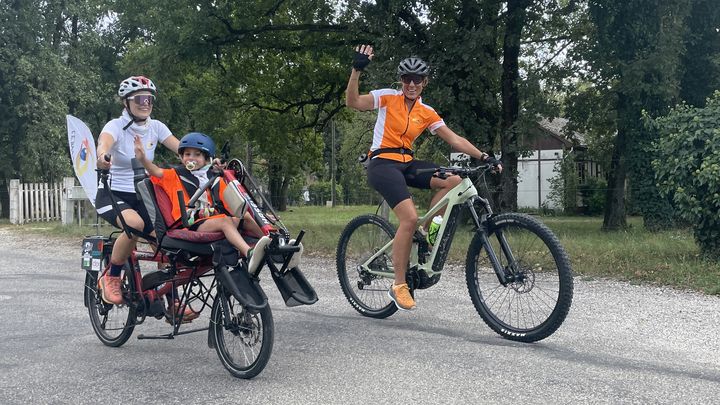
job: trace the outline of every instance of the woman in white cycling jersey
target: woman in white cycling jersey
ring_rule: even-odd
[[[121,116],[106,123],[99,136],[97,151],[97,167],[101,169],[109,169],[111,177],[111,190],[106,190],[100,183],[96,199],[96,208],[99,215],[113,226],[121,227],[120,221],[111,204],[110,193],[114,197],[127,225],[149,235],[153,230],[153,225],[142,203],[135,192],[131,159],[135,157],[134,145],[136,135],[141,140],[147,159],[152,161],[157,144],[161,143],[176,154],[180,142],[171,132],[165,124],[150,117],[157,94],[157,88],[151,80],[143,76],[131,76],[121,82],[118,90],[118,94],[124,106]],[[109,270],[99,281],[99,287],[102,291],[102,298],[106,303],[119,304],[123,302],[120,277],[121,270],[135,246],[135,239],[128,238],[123,232],[117,239],[113,247]],[[105,156],[110,156],[110,161],[105,160]]]
[[[468,141],[451,130],[433,108],[423,102],[420,96],[423,90],[427,86],[430,68],[422,59],[415,57],[406,58],[400,62],[397,71],[402,86],[402,90],[386,89],[374,90],[367,94],[359,94],[359,79],[362,72],[374,57],[372,45],[362,45],[356,48],[352,69],[346,91],[346,105],[359,111],[378,110],[367,171],[369,184],[380,193],[393,210],[399,222],[394,240],[392,258],[395,274],[395,280],[388,293],[399,309],[409,310],[415,308],[415,303],[405,279],[412,241],[418,217],[407,186],[437,190],[431,201],[431,207],[462,180],[457,175],[444,179],[433,177],[431,173],[418,174],[417,169],[439,168],[435,163],[415,160],[412,148],[414,140],[427,129],[448,143],[453,149],[479,159],[498,163],[495,159],[482,152]],[[502,166],[498,164],[498,170],[502,170]]]

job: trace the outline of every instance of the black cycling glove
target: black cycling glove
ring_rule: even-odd
[[[486,157],[483,161],[483,162],[493,166],[494,167],[496,167],[502,164],[502,162],[498,159],[490,155],[486,155]]]
[[[355,52],[352,65],[354,69],[359,71],[363,71],[365,68],[370,62],[369,56],[360,52]]]

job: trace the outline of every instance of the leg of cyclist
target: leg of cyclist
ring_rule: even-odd
[[[438,190],[433,196],[430,203],[430,207],[434,206],[440,199],[444,196],[453,188],[459,184],[462,180],[459,176],[453,175],[445,179],[441,179],[436,177],[433,177],[430,182],[430,187],[434,190]],[[444,213],[444,208],[440,212],[440,214]]]
[[[270,242],[270,238],[264,235],[257,243],[254,249],[250,247],[240,234],[237,228],[239,224],[239,219],[232,217],[219,217],[217,218],[211,218],[201,222],[197,229],[200,231],[219,231],[223,232],[226,238],[240,253],[244,257],[248,260],[248,271],[252,273],[260,263],[264,257],[265,246]]]
[[[225,216],[223,217],[210,218],[201,222],[197,228],[198,231],[207,232],[215,232],[219,231],[223,233],[228,241],[239,251],[242,256],[247,256],[250,247],[242,237],[237,229],[239,223],[239,219]]]
[[[393,249],[392,258],[394,269],[395,279],[390,291],[390,296],[399,308],[407,310],[414,309],[416,305],[413,298],[410,294],[409,288],[406,283],[406,274],[408,261],[412,244],[412,240],[416,227],[418,216],[412,199],[405,199],[396,205],[393,210],[399,222],[393,243]]]
[[[405,275],[407,268],[407,264],[410,253],[413,237],[418,216],[414,205],[412,199],[407,199],[394,206],[393,211],[398,219],[399,223],[395,236],[393,244],[393,264],[395,272],[395,284],[398,285],[405,282]]]
[[[254,236],[258,238],[265,236],[262,230],[250,214],[247,211],[244,215],[242,223],[242,230],[246,231],[249,235]]]
[[[415,308],[415,303],[405,279],[412,243],[412,238],[416,228],[417,214],[414,204],[407,186],[408,182],[405,173],[410,164],[379,158],[370,160],[367,171],[369,184],[382,195],[399,220],[399,224],[393,240],[392,255],[392,260],[394,268],[394,282],[388,292],[390,297],[400,309],[409,310]],[[413,174],[413,180],[417,177]]]
[[[101,297],[106,303],[118,305],[123,303],[120,274],[123,267],[135,246],[137,237],[131,239],[123,232],[117,239],[114,244],[110,260],[110,269],[104,276],[99,279],[98,285],[102,292]],[[142,230],[145,225],[141,216],[135,211],[131,209],[124,209],[122,213],[124,220],[129,227]],[[119,218],[116,219],[118,227],[122,227]]]

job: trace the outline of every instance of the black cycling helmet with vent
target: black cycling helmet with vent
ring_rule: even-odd
[[[410,57],[401,61],[397,69],[399,77],[400,76],[411,74],[415,74],[423,76],[428,76],[430,68],[428,64],[421,59],[416,57]]]

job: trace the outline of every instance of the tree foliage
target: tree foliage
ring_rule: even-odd
[[[104,47],[103,31],[100,26],[104,14],[101,0],[68,0],[61,2],[50,2],[35,0],[22,1],[16,0],[0,3],[0,128],[0,188],[4,190],[9,178],[21,178],[26,181],[53,181],[71,172],[65,124],[65,114],[92,115],[100,113],[108,97],[102,71],[107,64],[101,61]],[[3,196],[3,215],[7,215],[7,198]]]
[[[127,69],[138,71],[144,69],[165,89],[164,97],[170,104],[157,115],[167,120],[174,131],[180,133],[192,130],[204,131],[221,140],[230,140],[237,145],[251,144],[253,161],[261,164],[262,174],[266,175],[272,201],[280,210],[284,209],[290,180],[300,172],[320,166],[321,132],[329,120],[342,106],[343,79],[337,61],[335,33],[347,29],[335,14],[330,2],[318,1],[201,2],[187,1],[160,1],[150,5],[118,0],[115,8],[125,11],[118,19],[121,26],[138,26],[149,34],[129,50],[125,64]]]
[[[64,115],[70,112],[87,122],[95,133],[122,109],[114,97],[118,81],[131,74],[149,75],[161,89],[154,116],[165,122],[177,136],[193,129],[210,133],[220,144],[227,139],[268,186],[275,205],[283,208],[292,181],[304,181],[307,172],[322,180],[329,180],[329,121],[336,120],[337,178],[349,200],[354,193],[369,193],[362,168],[354,162],[359,150],[366,149],[372,137],[366,128],[375,116],[345,113],[343,96],[355,44],[373,43],[377,55],[361,81],[361,91],[395,86],[398,60],[414,54],[428,60],[433,70],[422,98],[439,112],[451,128],[485,151],[502,153],[506,168],[496,196],[500,209],[514,209],[517,182],[514,162],[531,140],[527,138],[539,117],[565,116],[572,119],[568,129],[585,132],[591,152],[610,172],[605,227],[610,230],[623,227],[626,178],[649,227],[670,222],[669,206],[649,179],[657,131],[641,125],[642,111],[661,117],[679,98],[700,107],[709,93],[720,85],[720,10],[713,0],[632,0],[625,2],[570,0],[455,1],[451,0],[347,0],[261,0],[252,2],[168,0],[141,3],[128,0],[65,0],[57,2],[9,0],[0,5],[0,172],[4,182],[13,177],[42,181],[71,172],[66,149]],[[420,156],[436,160],[450,151],[438,137],[424,136],[415,144]]]
[[[672,110],[668,115],[650,121],[651,125],[660,132],[661,136],[655,144],[657,154],[653,164],[657,179],[657,184],[662,193],[671,198],[680,216],[693,226],[695,239],[704,255],[716,259],[720,258],[720,128],[720,92],[716,92],[714,96],[708,100],[706,107],[700,108],[682,104]]]
[[[677,0],[660,2],[653,0],[634,0],[613,3],[590,0],[588,5],[589,17],[593,24],[592,43],[585,55],[597,76],[601,77],[606,86],[600,93],[610,92],[617,118],[616,125],[617,131],[610,164],[605,219],[603,225],[605,229],[617,229],[625,227],[625,180],[629,178],[633,193],[642,211],[646,228],[657,229],[672,223],[672,211],[668,202],[660,196],[648,173],[652,173],[651,161],[652,157],[650,145],[658,134],[642,126],[641,117],[643,109],[653,115],[665,114],[668,107],[678,100],[684,32],[691,0]]]

